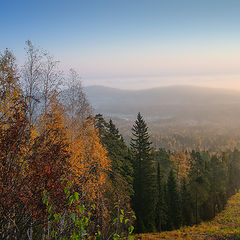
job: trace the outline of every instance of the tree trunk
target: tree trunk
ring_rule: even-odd
[[[195,208],[195,212],[196,220],[195,218],[196,222],[195,220],[196,224],[198,224],[198,196],[196,191],[196,196],[194,197],[196,197],[195,201],[196,199]]]

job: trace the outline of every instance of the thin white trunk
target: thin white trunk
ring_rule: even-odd
[[[64,214],[60,221],[60,237],[63,232],[64,230],[64,228],[65,214],[64,212]],[[62,237],[59,238],[62,239]]]
[[[47,239],[49,240],[50,238],[50,221],[48,219],[48,226]]]
[[[45,226],[43,226],[43,227],[42,240],[45,240],[45,233],[46,229],[45,231]]]
[[[29,240],[33,240],[33,232],[32,223],[32,219],[30,225],[30,226],[27,232],[28,238]]]
[[[9,217],[7,226],[6,237],[7,240],[9,239],[9,235],[10,225],[10,213],[9,216],[7,217]]]
[[[13,215],[14,213],[13,217],[14,225],[15,225],[14,228],[14,236],[15,240],[17,240],[17,232],[16,219],[15,208],[14,206],[14,210]]]

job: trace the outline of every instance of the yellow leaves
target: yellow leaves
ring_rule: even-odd
[[[109,215],[106,207],[104,201],[104,195],[108,186],[107,172],[110,170],[110,161],[107,156],[107,152],[105,148],[101,145],[98,131],[94,125],[94,119],[89,118],[81,126],[72,124],[70,133],[71,137],[70,152],[71,153],[70,162],[73,179],[72,180],[78,188],[81,193],[81,201],[86,205],[90,206],[94,203],[96,206],[96,212],[97,216],[102,221],[106,220]]]
[[[180,180],[187,177],[188,174],[190,169],[190,163],[189,158],[191,157],[185,154],[181,151],[177,151],[175,154],[170,156],[171,162],[172,160],[174,164],[176,169],[176,175],[178,180]]]
[[[104,191],[103,187],[106,181],[106,173],[110,167],[110,161],[107,157],[107,153],[104,147],[101,145],[97,130],[95,128],[92,119],[88,119],[83,125],[82,128],[75,130],[74,135],[75,136],[72,140],[71,147],[71,158],[70,163],[72,167],[71,168],[75,177],[75,181],[82,187],[82,191],[85,198],[86,198],[91,202],[98,201],[100,196]]]
[[[5,123],[5,128],[9,128],[9,124],[6,124],[6,121],[13,117],[13,116],[16,111],[16,110],[20,113],[21,113],[23,106],[21,103],[22,93],[22,91],[19,86],[19,79],[17,75],[14,63],[15,59],[11,52],[7,50],[4,55],[0,56],[0,115],[1,121]]]
[[[66,144],[66,147],[70,141],[66,122],[66,120],[63,106],[57,98],[58,97],[54,96],[50,99],[50,102],[48,106],[48,112],[43,112],[40,118],[39,123],[39,131],[41,132],[45,132],[46,135],[48,140],[51,139],[51,143],[53,144],[57,144],[61,141],[62,145]],[[36,135],[36,132],[32,133]]]

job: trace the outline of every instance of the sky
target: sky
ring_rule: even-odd
[[[83,0],[0,0],[0,27],[1,31],[0,44],[0,52],[9,47],[14,53],[20,64],[24,61],[24,48],[26,40],[31,40],[34,45],[50,52],[55,58],[61,62],[61,68],[65,70],[72,68],[78,71],[81,76],[84,85],[100,85],[128,89],[140,89],[171,85],[192,85],[223,88],[240,89],[240,0]]]

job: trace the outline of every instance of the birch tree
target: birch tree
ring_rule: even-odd
[[[28,108],[27,107],[30,126],[31,124],[32,126],[36,119],[37,104],[40,102],[40,94],[39,90],[41,78],[42,70],[42,52],[32,44],[32,42],[28,40],[26,43],[25,52],[26,50],[26,60],[22,68],[22,82],[25,96]]]

